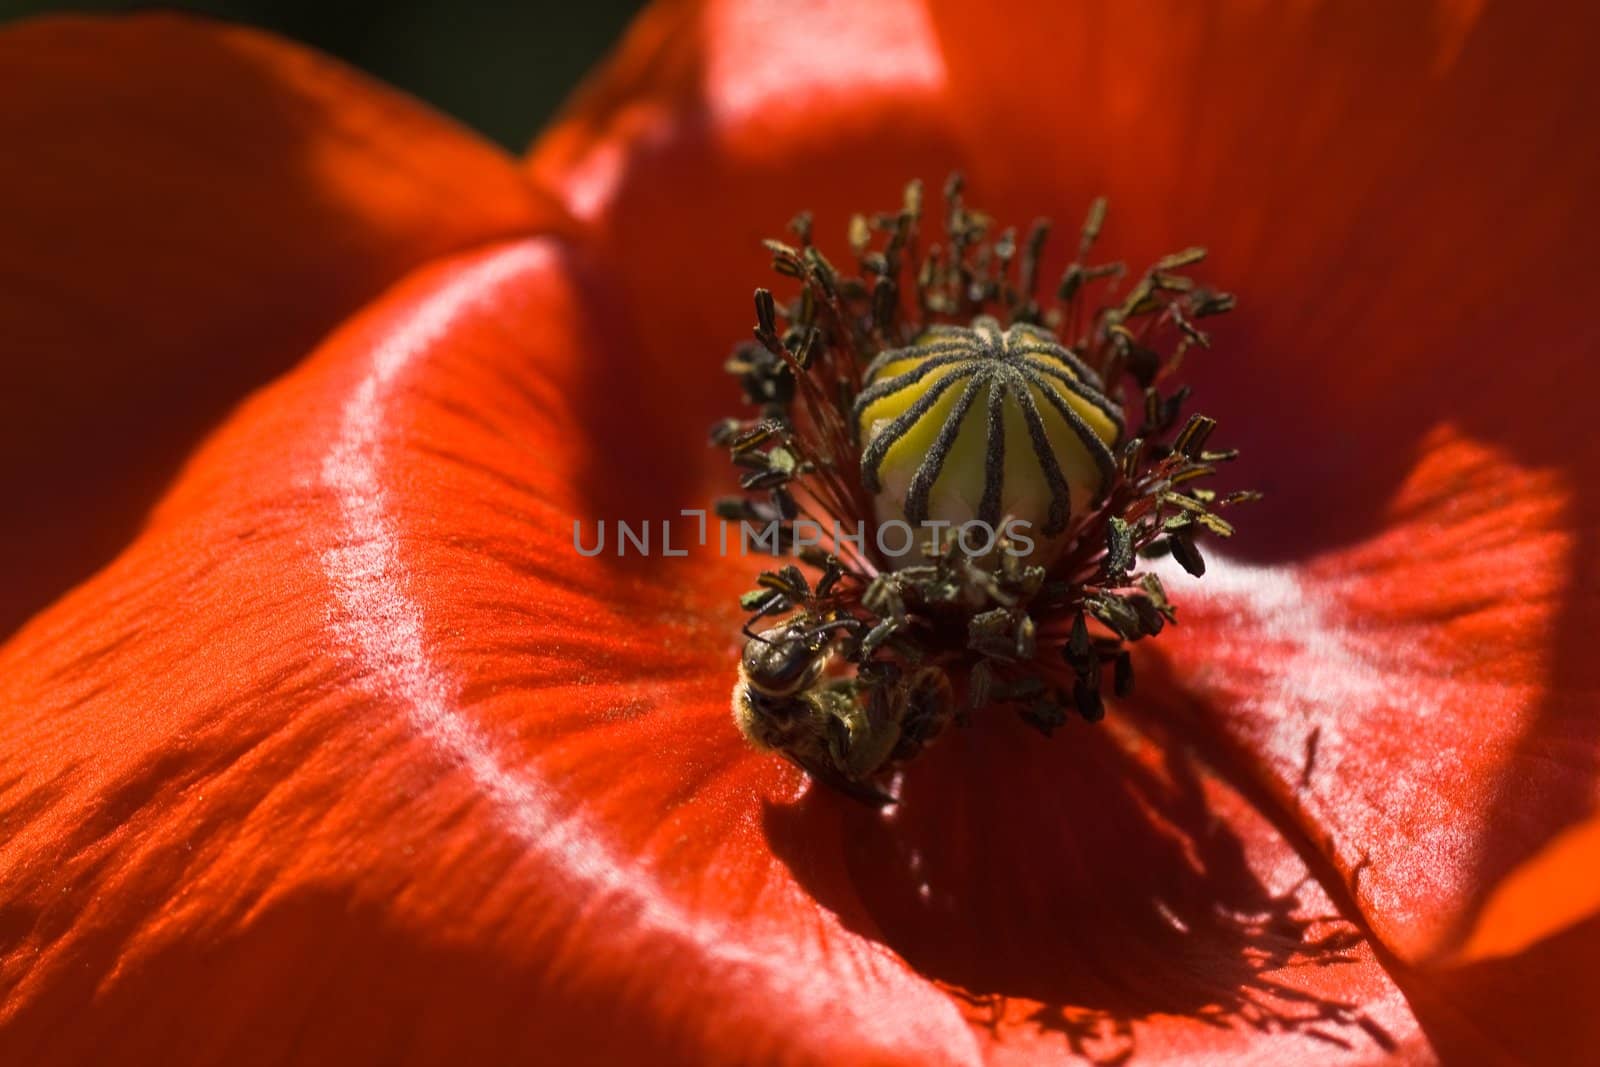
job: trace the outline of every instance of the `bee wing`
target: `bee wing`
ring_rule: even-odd
[[[869,783],[855,781],[846,777],[835,768],[817,759],[785,751],[784,756],[807,773],[813,779],[864,804],[879,808],[895,803],[896,797]]]

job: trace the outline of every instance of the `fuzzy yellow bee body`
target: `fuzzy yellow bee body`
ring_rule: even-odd
[[[826,630],[804,622],[777,627],[747,642],[732,698],[733,717],[742,734],[757,748],[780,753],[818,780],[860,800],[880,806],[893,800],[878,784],[890,769],[919,752],[938,735],[954,715],[950,682],[940,670],[920,669],[890,685],[865,686],[849,682],[827,683],[825,673],[831,654]]]

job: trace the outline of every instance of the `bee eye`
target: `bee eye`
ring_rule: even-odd
[[[884,352],[867,368],[866,385],[853,410],[862,445],[862,479],[874,495],[878,521],[965,523],[977,519],[996,529],[1004,517],[1022,520],[1047,538],[1064,532],[1072,516],[1087,509],[1110,483],[1113,471],[1112,450],[1122,433],[1121,409],[1102,392],[1099,378],[1043,327],[1018,324],[1004,330],[994,318],[980,317],[969,327],[933,326],[911,347]]]
[[[742,659],[745,676],[751,686],[768,696],[787,696],[813,682],[822,669],[824,658],[784,627],[747,642]]]

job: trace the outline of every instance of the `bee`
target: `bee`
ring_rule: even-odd
[[[732,699],[733,717],[742,734],[758,749],[777,752],[821,782],[867,804],[880,807],[894,802],[894,797],[877,783],[892,769],[917,754],[936,738],[954,715],[950,681],[937,667],[908,671],[893,662],[879,661],[861,664],[852,676],[829,677],[841,633],[852,638],[861,624],[851,617],[819,620],[802,614],[750,639],[745,646]]]

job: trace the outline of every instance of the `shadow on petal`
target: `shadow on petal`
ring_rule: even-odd
[[[1195,758],[1185,745],[1152,727],[1070,725],[1048,743],[1015,720],[988,721],[946,739],[904,777],[900,803],[881,816],[816,788],[792,807],[769,805],[765,824],[774,849],[804,879],[806,851],[819,823],[841,818],[852,900],[836,899],[839,886],[812,882],[821,903],[845,915],[862,908],[874,927],[856,932],[883,940],[917,970],[969,1004],[975,1023],[990,1025],[1002,1042],[1025,1032],[1060,1035],[1074,1053],[1101,1063],[1120,1063],[1133,1056],[1152,1027],[1166,1027],[1155,1042],[1165,1046],[1172,1028],[1190,1026],[1289,1035],[1355,1054],[1395,1050],[1401,1038],[1367,1013],[1371,957],[1360,931],[1340,915],[1277,831]]]

